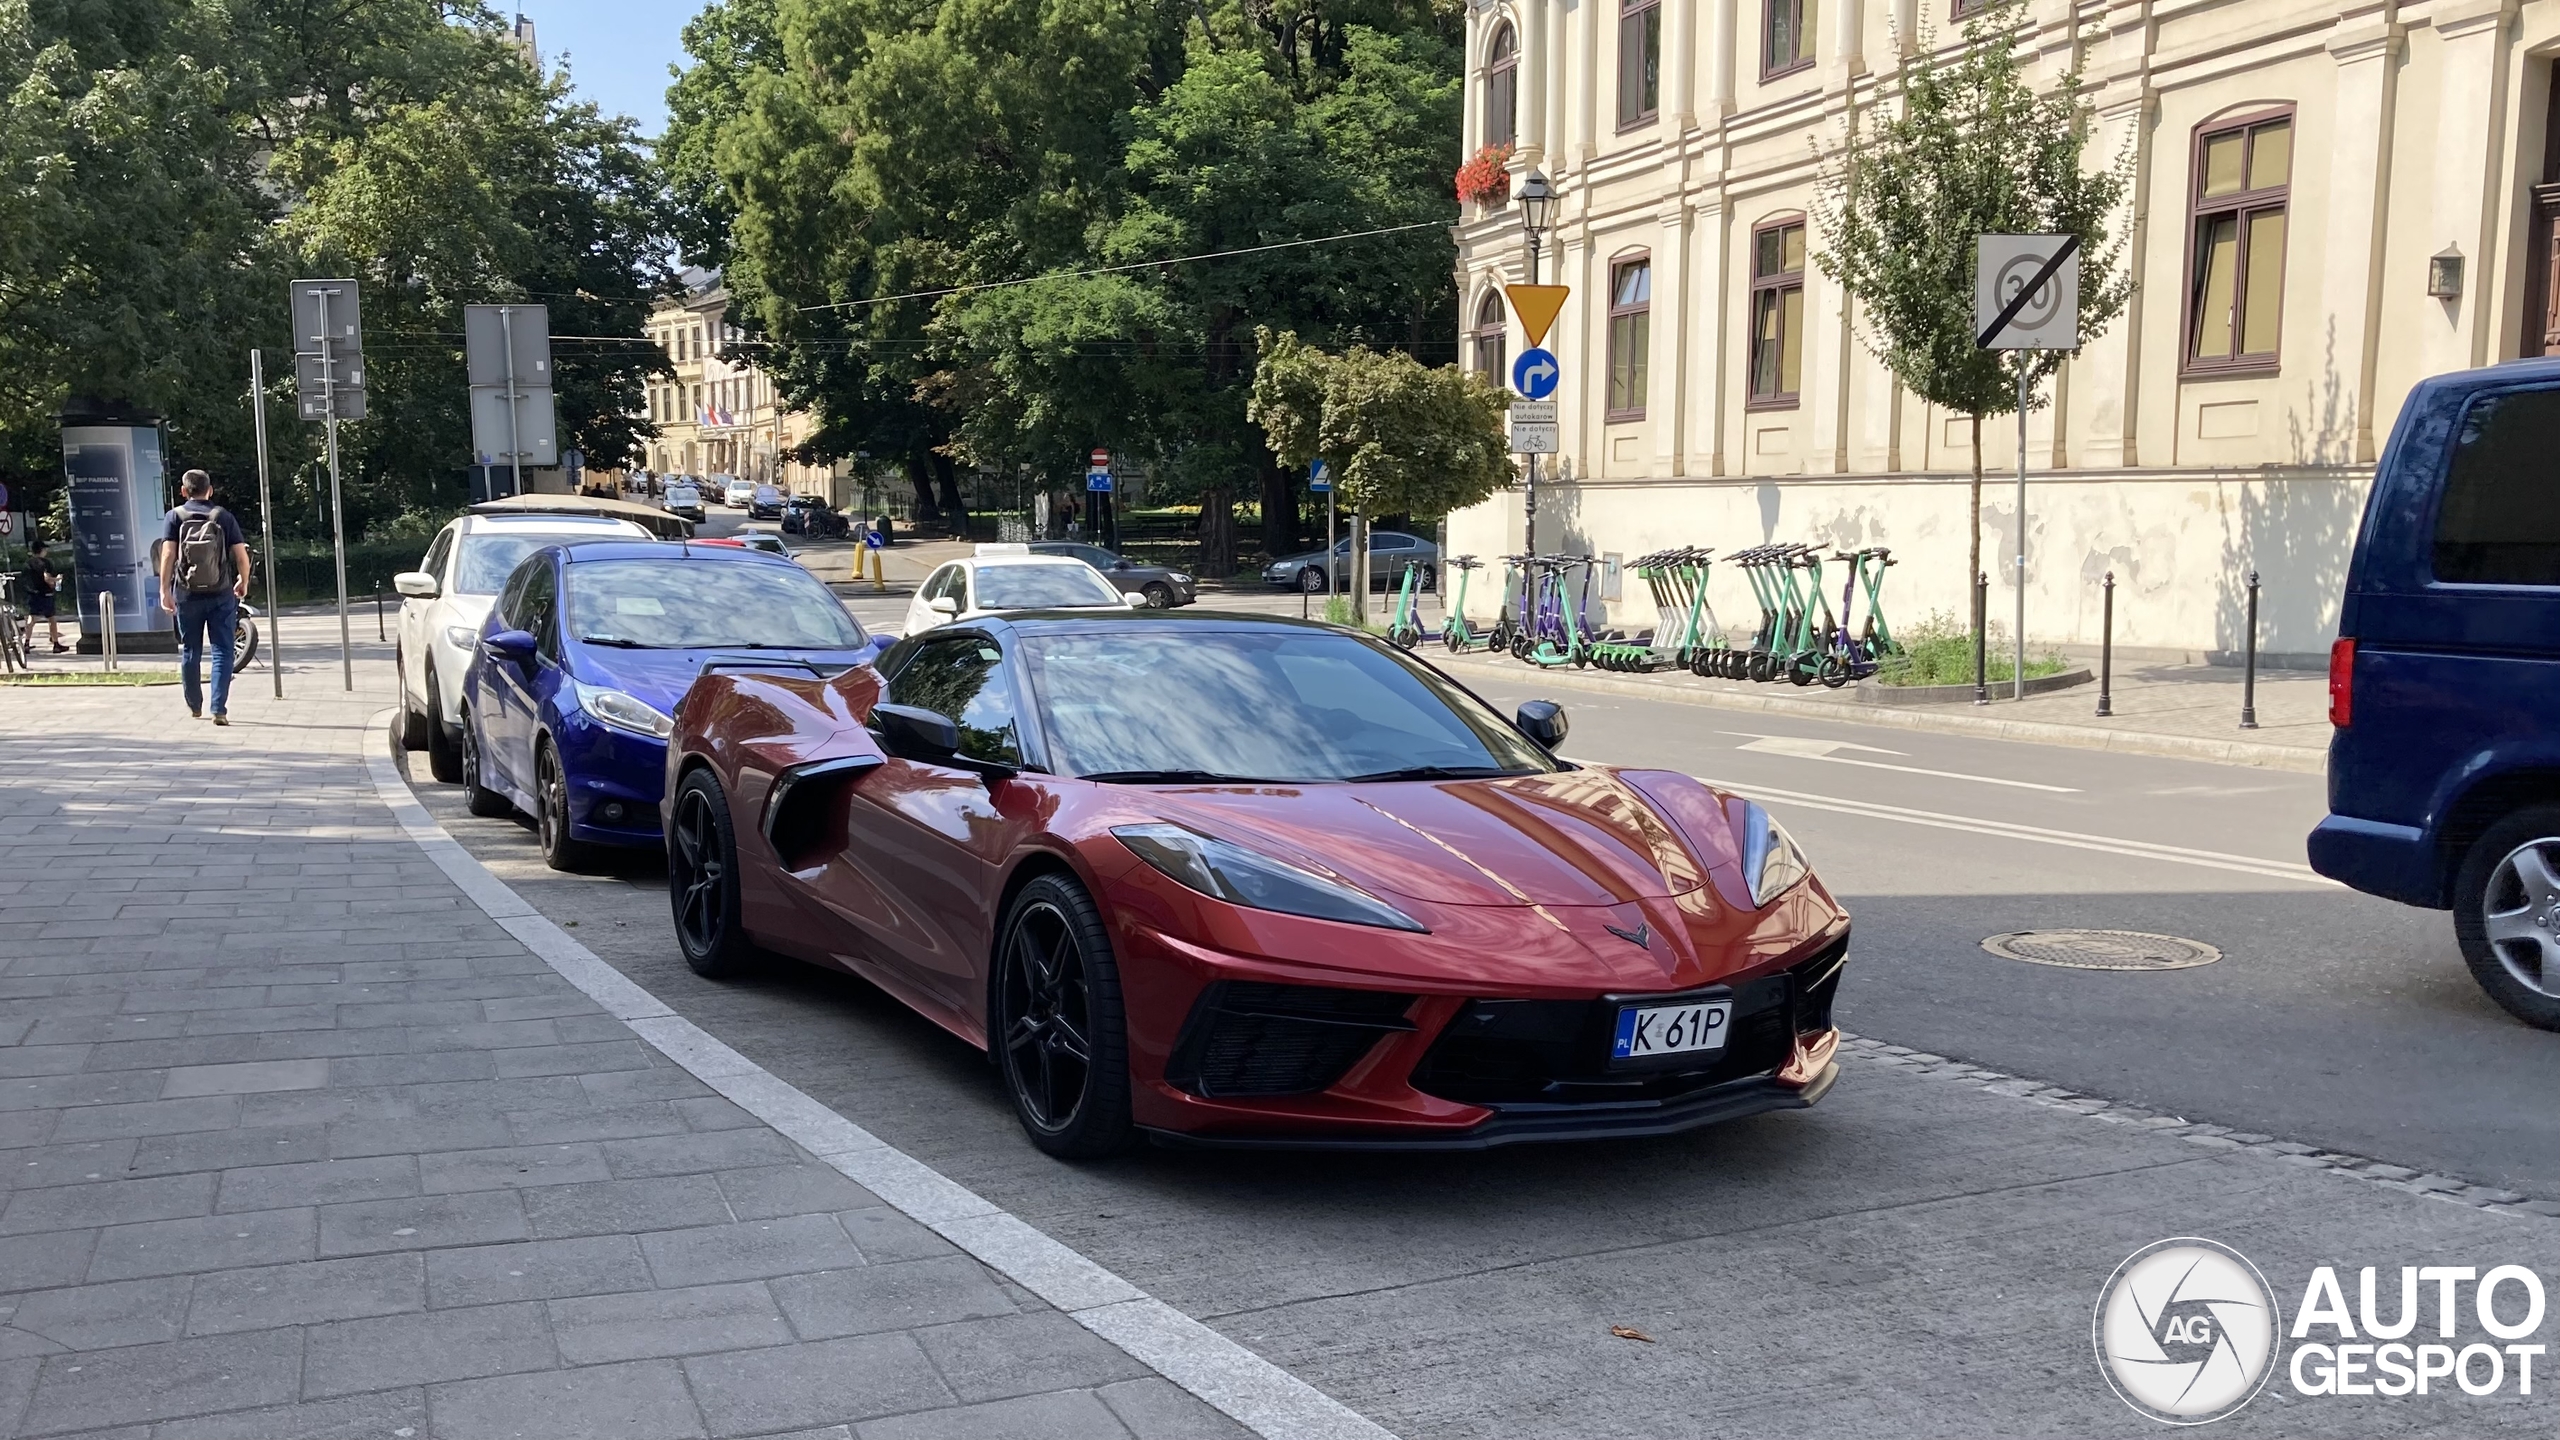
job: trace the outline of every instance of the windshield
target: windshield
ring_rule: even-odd
[[[1021,564],[978,567],[974,577],[979,609],[1005,610],[1124,604],[1119,591],[1084,563],[1070,562],[1054,564]]]
[[[566,611],[568,632],[586,643],[646,648],[779,648],[854,649],[866,644],[866,637],[831,593],[808,572],[792,566],[670,558],[601,561],[567,566]]]
[[[1026,637],[1027,676],[1049,741],[1053,768],[1072,775],[1305,782],[1381,778],[1441,778],[1550,771],[1554,762],[1484,705],[1437,675],[1352,636],[1317,631],[1277,630],[1194,632],[1171,644],[1160,630],[1137,634],[1069,633]]]
[[[464,536],[455,570],[453,590],[457,594],[494,595],[502,589],[506,579],[523,558],[542,547],[593,539],[635,539],[646,538],[622,526],[598,526],[593,529],[568,532],[483,532]]]

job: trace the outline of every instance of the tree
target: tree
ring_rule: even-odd
[[[2065,355],[1980,349],[1975,344],[1975,237],[1982,234],[2073,234],[2081,239],[2079,333],[2085,344],[2122,313],[2132,285],[2121,266],[2126,241],[2108,225],[2130,185],[2131,149],[2107,170],[2083,169],[2092,124],[2079,96],[2081,72],[2076,63],[2048,94],[2036,95],[2020,74],[2016,47],[2028,21],[2022,0],[2001,0],[1965,21],[1963,48],[1951,58],[1937,55],[1927,26],[1898,76],[1899,110],[1868,128],[1857,121],[1824,172],[1818,214],[1825,244],[1815,259],[1855,302],[1862,338],[1902,386],[1932,405],[1971,417],[1973,464],[1967,594],[1981,570],[1982,424],[1984,416],[2016,413],[2021,366],[2030,386],[2055,372]]]
[[[1509,402],[1506,392],[1455,365],[1427,368],[1407,353],[1355,346],[1338,355],[1312,348],[1290,333],[1273,334],[1265,327],[1256,336],[1260,356],[1247,410],[1284,466],[1298,471],[1320,457],[1329,465],[1338,502],[1365,518],[1389,513],[1431,518],[1480,503],[1516,480],[1503,421]],[[1355,558],[1355,574],[1366,577],[1365,556]],[[1354,583],[1355,596],[1365,594],[1365,580]]]

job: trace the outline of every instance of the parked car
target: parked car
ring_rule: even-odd
[[[734,508],[745,508],[751,502],[756,487],[753,482],[733,477],[713,477],[721,482],[723,503]]]
[[[791,559],[793,554],[777,536],[769,531],[744,529],[730,536],[697,539],[690,542],[697,545],[743,548]]]
[[[688,480],[669,479],[663,486],[662,506],[671,514],[698,523],[706,517],[700,489]]]
[[[1142,597],[1126,596],[1082,560],[1032,553],[1024,543],[981,543],[972,556],[940,566],[918,588],[905,615],[903,633],[910,635],[937,624],[1015,610],[1088,609],[1119,611],[1146,603]]]
[[[2553,504],[2553,457],[2560,456],[2560,362],[2534,360],[2433,377],[2411,390],[2377,469],[2348,571],[2337,639],[2330,654],[2329,812],[2307,844],[2313,868],[2356,889],[2424,908],[2451,909],[2455,933],[2470,973],[2491,998],[2528,1025],[2560,1030],[2560,505]]]
[[[1370,538],[1370,589],[1389,590],[1400,584],[1406,563],[1420,560],[1425,566],[1417,584],[1426,591],[1435,587],[1440,550],[1433,542],[1404,532],[1373,531]],[[1326,551],[1316,550],[1275,560],[1263,571],[1266,584],[1318,593],[1325,591]],[[1350,540],[1346,537],[1334,543],[1331,568],[1334,590],[1348,590],[1353,565]]]
[[[752,974],[766,950],[859,974],[990,1057],[1031,1142],[1064,1159],[1105,1155],[1146,1135],[1223,1146],[1477,1149],[1532,1140],[1658,1135],[1820,1100],[1836,1077],[1833,1011],[1851,920],[1763,808],[1681,773],[1562,762],[1562,707],[1532,700],[1507,719],[1456,683],[1371,637],[1287,618],[1197,613],[990,617],[905,638],[869,667],[830,678],[707,673],[675,711],[668,880],[675,937],[690,966],[715,980]]]
[[[1151,609],[1168,609],[1196,602],[1196,588],[1193,576],[1164,567],[1137,563],[1102,547],[1072,542],[1033,542],[1029,548],[1035,554],[1065,556],[1081,560],[1095,568],[1121,592],[1142,597]]]
[[[779,487],[767,484],[758,484],[751,489],[747,505],[749,519],[782,519],[787,496]]]
[[[439,782],[454,783],[462,776],[461,705],[464,678],[476,653],[480,628],[507,576],[526,555],[545,546],[572,540],[649,540],[650,531],[632,520],[548,514],[494,515],[467,514],[448,523],[429,545],[417,569],[394,576],[394,589],[402,597],[395,648],[403,746],[427,751],[430,772]]]
[[[848,535],[851,527],[848,518],[820,497],[795,494],[786,500],[780,522],[782,531],[787,534],[798,534],[820,538],[842,538]]]
[[[465,694],[463,780],[471,813],[490,816],[521,810],[533,816],[546,862],[564,871],[583,867],[600,847],[653,847],[661,843],[660,805],[667,780],[666,747],[678,703],[700,675],[729,664],[820,674],[871,661],[880,649],[818,579],[796,565],[736,547],[603,544],[538,549],[517,566],[483,625]]]

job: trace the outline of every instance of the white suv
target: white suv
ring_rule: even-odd
[[[649,531],[635,522],[600,516],[522,514],[518,515],[466,515],[449,523],[430,545],[418,570],[397,575],[393,584],[402,597],[397,649],[403,746],[428,751],[431,772],[438,781],[452,783],[461,779],[460,706],[464,674],[476,651],[480,628],[507,576],[522,558],[543,546],[578,539],[653,539]]]

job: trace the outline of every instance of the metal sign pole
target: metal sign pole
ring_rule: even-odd
[[[502,345],[505,356],[506,393],[509,411],[510,451],[512,494],[519,497],[524,493],[521,472],[520,400],[513,361],[512,326],[512,307],[499,307]]]
[[[250,353],[253,418],[266,590],[269,597],[269,660],[274,697],[283,699],[280,626],[274,553],[274,512],[270,490],[270,465],[263,381],[262,352],[254,347]]]
[[[352,693],[352,646],[346,568],[337,409],[335,394],[335,350],[328,319],[328,291],[322,290],[318,296],[321,325],[322,392],[325,409],[326,460],[330,478],[330,500],[338,615],[341,630],[342,682],[345,692]]]
[[[2027,572],[2027,411],[2030,394],[2030,362],[2021,356],[2018,379],[2017,528],[2015,550],[2015,609],[2013,700],[2024,700],[2025,660],[2024,623]]]
[[[1333,571],[1336,536],[1336,518],[1334,492],[1329,485],[1326,495],[1326,534],[1324,567],[1330,612],[1330,598],[1336,591],[1336,583]]]

